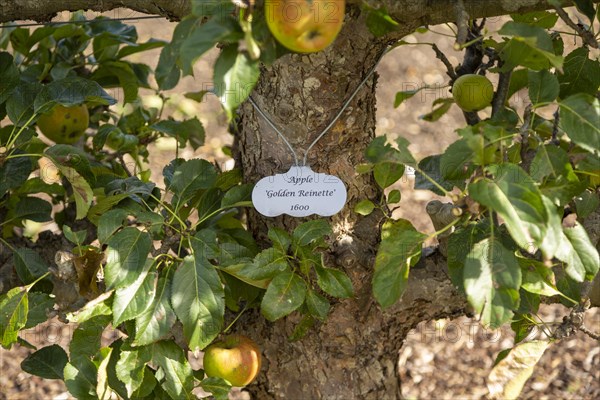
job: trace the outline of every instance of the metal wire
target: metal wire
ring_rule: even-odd
[[[331,129],[347,108],[363,86],[372,75],[385,54],[391,49],[387,47],[379,56],[376,62],[342,106],[336,115],[331,121],[313,141],[306,150],[303,159],[303,166],[306,165],[308,155],[310,151],[323,136]],[[298,166],[298,158],[297,154],[282,132],[278,129],[269,117],[262,111],[251,97],[249,97],[249,101],[264,119],[270,125],[286,144],[294,156],[296,166]]]
[[[5,28],[33,27],[36,26],[51,26],[55,25],[76,24],[84,24],[95,23],[105,21],[133,21],[137,20],[158,19],[165,19],[164,16],[153,15],[155,16],[126,17],[120,18],[113,18],[97,19],[78,21],[61,21],[41,23],[10,24],[8,25],[0,25],[0,29]]]

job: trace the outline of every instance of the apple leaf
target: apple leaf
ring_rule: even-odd
[[[220,332],[223,325],[224,307],[224,290],[216,269],[204,258],[191,255],[186,257],[174,274],[172,286],[171,303],[175,313],[183,325],[184,335],[192,351],[206,347]]]
[[[600,154],[600,100],[586,93],[578,93],[567,98],[559,103],[560,109],[560,126],[564,130],[571,140],[584,149],[596,154]]]
[[[126,227],[115,235],[108,241],[107,256],[107,263],[105,267],[105,280],[108,288],[118,288],[127,286],[133,283],[145,266],[148,255],[152,246],[151,238],[149,234],[132,227]]]
[[[343,271],[331,268],[326,268],[318,266],[316,268],[317,278],[317,282],[320,288],[326,293],[334,297],[341,298],[348,298],[353,296],[353,288],[352,283],[348,276]]]
[[[115,290],[112,309],[113,313],[113,326],[117,326],[124,321],[136,318],[144,312],[152,303],[154,299],[156,287],[156,271],[151,271],[154,264],[153,260],[147,259],[144,267],[134,282],[127,286],[119,288]]]
[[[182,348],[172,341],[160,341],[151,346],[152,353],[151,358],[152,362],[157,364],[164,374],[165,378],[160,384],[172,399],[196,399],[196,396],[192,394],[194,383],[193,371]]]
[[[26,287],[17,287],[10,290],[5,294],[0,297],[0,344],[5,348],[9,348],[13,343],[17,342],[18,332],[26,325],[28,312],[28,293]]]
[[[228,400],[230,391],[232,386],[225,380],[221,378],[215,377],[209,377],[204,379],[200,382],[200,386],[206,391],[212,393],[216,400]]]
[[[416,230],[408,220],[387,221],[383,226],[381,234],[382,240],[377,253],[375,263],[375,270],[372,283],[374,296],[381,306],[385,308],[390,306],[400,299],[406,287],[410,267],[419,259],[423,242],[426,236]]]
[[[237,42],[236,44],[225,47],[216,61],[214,67],[214,77],[215,93],[218,97],[228,116],[229,120],[233,119],[233,114],[235,110],[243,101],[247,99],[257,82],[260,75],[258,60],[252,60],[246,52],[239,52]]]
[[[473,306],[475,313],[480,314],[482,325],[496,328],[509,321],[519,303],[519,288],[521,284],[521,270],[514,253],[504,247],[498,239],[488,238],[476,243],[467,256],[464,268],[464,286],[468,301]]]
[[[274,321],[289,314],[301,306],[305,299],[307,288],[303,279],[296,274],[290,271],[286,271],[279,274],[271,281],[263,298],[261,305],[261,313],[270,321]]]
[[[551,342],[537,340],[519,344],[512,348],[494,367],[490,373],[487,380],[487,384],[490,394],[493,398],[514,399],[518,398],[522,388],[533,372],[535,366]]]
[[[24,371],[33,375],[39,376],[45,379],[64,379],[63,370],[68,361],[68,357],[63,348],[56,344],[44,347],[29,355],[21,363],[21,367]]]
[[[171,270],[169,269],[165,276],[159,278],[155,296],[150,306],[140,315],[136,319],[136,331],[134,343],[136,346],[149,344],[159,340],[168,336],[172,327],[176,320],[176,316],[171,306],[170,300],[171,292]]]

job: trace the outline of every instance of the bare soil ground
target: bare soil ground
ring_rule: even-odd
[[[512,345],[513,336],[509,329],[489,332],[469,318],[423,322],[410,335],[399,353],[403,396],[413,399],[481,399],[487,396],[486,378],[499,351]],[[377,126],[378,134],[406,137],[412,143],[411,148],[417,159],[441,152],[456,139],[455,129],[464,125],[461,113],[454,109],[434,125],[419,118],[430,111],[431,102],[437,97],[449,95],[447,89],[425,90],[395,109],[393,105],[395,92],[435,84],[443,86],[448,82],[443,65],[434,56],[429,46],[413,45],[400,47],[385,57],[379,68]],[[555,344],[547,350],[522,393],[523,399],[600,399],[600,346],[598,342],[580,333]],[[196,151],[186,149],[178,154],[184,157],[203,157],[223,163],[228,162],[220,147],[232,142],[231,136],[226,133],[225,119],[214,97],[200,104],[184,98],[182,93],[201,90],[210,83],[212,74],[210,57],[200,61],[195,68],[195,78],[186,78],[173,92],[173,98],[166,108],[176,116],[197,115],[204,124],[207,134],[206,145]],[[65,399],[71,398],[61,381],[46,381],[21,371],[19,364],[32,350],[17,346],[9,351],[0,348],[0,400],[41,399]],[[413,190],[413,177],[407,176],[397,185],[403,195],[396,216],[408,219],[421,231],[432,232],[433,228],[424,211],[425,204],[436,196],[429,192]],[[52,320],[44,326],[26,334],[26,339],[42,346],[57,343],[66,347],[73,328]],[[161,20],[135,22],[142,41],[152,37],[170,40],[174,24]],[[175,146],[168,140],[151,149],[151,167],[157,183],[161,184],[160,171],[175,155]],[[445,35],[411,35],[405,39],[410,42],[435,41],[455,66],[460,62],[461,54],[452,50],[452,40]],[[543,306],[539,316],[550,326],[559,322],[569,312],[561,305]],[[600,333],[600,312],[596,309],[587,316],[586,327]],[[158,52],[143,53],[142,61],[154,66],[158,60]],[[118,10],[106,15],[120,18],[136,15],[126,10]],[[452,33],[446,26],[432,28],[444,34]],[[236,398],[247,398],[247,394],[237,393]],[[144,101],[156,101],[149,95]],[[500,23],[498,18],[492,24]]]

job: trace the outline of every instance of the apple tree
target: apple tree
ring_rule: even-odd
[[[1,346],[28,345],[18,333],[54,317],[77,324],[68,351],[56,345],[36,349],[21,365],[26,372],[63,381],[76,398],[104,398],[111,392],[123,398],[191,398],[196,387],[226,399],[230,383],[192,368],[186,354],[204,349],[225,332],[239,332],[259,342],[265,360],[258,381],[247,388],[257,398],[400,399],[397,354],[407,333],[421,321],[469,314],[491,328],[509,324],[515,332],[515,346],[500,354],[490,375],[492,396],[514,396],[545,349],[584,327],[580,321],[587,308],[600,305],[598,273],[600,154],[600,66],[598,58],[598,4],[590,0],[567,2],[538,0],[490,1],[347,1],[343,27],[329,48],[310,54],[292,53],[276,41],[267,26],[263,1],[198,0],[34,1],[2,0],[0,22],[27,20],[48,21],[57,11],[73,11],[71,22],[33,28],[6,26],[0,30],[0,336]],[[454,66],[434,43],[427,44],[447,70],[448,85],[468,74],[497,77],[488,115],[468,110],[457,140],[441,154],[418,160],[409,152],[409,140],[375,136],[375,76],[367,75],[387,48],[406,45],[403,36],[446,21],[455,25],[456,45],[465,58]],[[192,74],[195,62],[217,45],[221,51],[214,64],[214,92],[220,99],[236,141],[231,153],[237,168],[224,172],[206,160],[175,158],[163,169],[161,185],[150,180],[148,145],[163,137],[175,137],[181,147],[199,147],[207,134],[197,118],[178,120],[165,116],[162,108],[145,107],[139,99],[139,89],[150,89],[166,100],[183,76]],[[286,171],[295,162],[284,141],[248,101],[249,96],[284,132],[293,148],[307,150],[363,79],[367,81],[331,129],[306,156],[313,170],[338,176],[348,188],[346,207],[330,218],[265,217],[252,209],[252,185],[262,178]],[[102,17],[87,21],[77,9],[105,11],[120,6],[178,21],[171,41],[139,42],[135,27]],[[409,168],[416,172],[415,188],[445,196],[446,202],[433,201],[421,212],[429,214],[436,232],[420,232],[408,221],[391,217],[402,195],[392,187]],[[80,141],[47,140],[38,129],[42,117],[56,108],[83,105],[89,109],[89,126]],[[545,340],[528,340],[540,302],[560,302],[573,310]],[[451,94],[434,101],[426,120],[434,123],[455,104]],[[23,228],[26,221],[54,222],[59,233],[43,232],[33,241]],[[161,47],[156,65],[131,62],[129,55]],[[529,93],[525,109],[514,107],[510,100],[522,89]],[[101,348],[100,335],[108,327],[119,332],[114,341]],[[509,15],[502,27],[488,28],[484,17]],[[576,23],[562,7],[576,5],[582,19]],[[396,106],[416,94],[419,89],[397,93]],[[436,237],[440,245],[424,249],[424,241]],[[526,377],[505,387],[511,373]],[[114,87],[123,91],[119,101],[111,94]],[[199,101],[205,92],[186,93]],[[554,28],[560,20],[570,31]],[[576,47],[564,44],[576,37]],[[530,364],[517,366],[524,356]]]

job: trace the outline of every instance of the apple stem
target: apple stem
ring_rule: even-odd
[[[246,303],[246,304],[242,310],[240,312],[234,319],[227,327],[227,328],[223,330],[223,334],[226,334],[229,330],[242,315],[248,308],[248,303]]]

